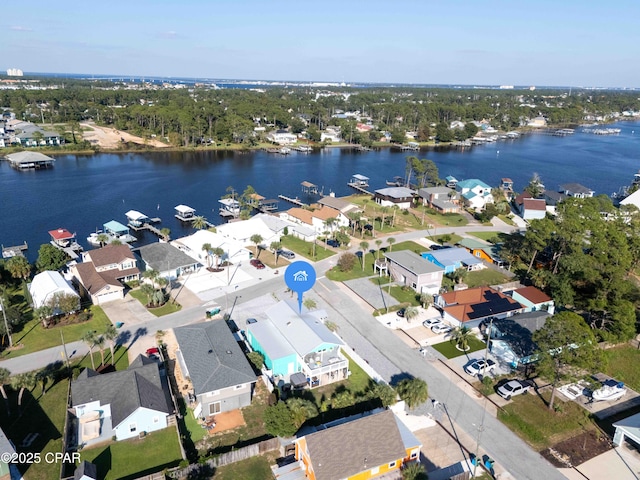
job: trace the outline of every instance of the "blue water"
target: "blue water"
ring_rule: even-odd
[[[354,193],[346,184],[352,174],[359,173],[370,177],[371,189],[381,188],[395,176],[403,176],[407,153],[387,149],[363,153],[337,149],[327,149],[313,154],[293,153],[287,157],[263,152],[172,152],[117,154],[106,153],[90,156],[71,155],[59,156],[53,169],[18,173],[5,162],[0,162],[0,242],[6,246],[28,242],[31,247],[27,255],[30,260],[36,259],[38,246],[49,241],[48,230],[63,227],[77,233],[80,242],[104,223],[113,219],[126,224],[124,213],[133,208],[150,216],[163,218],[160,226],[171,228],[173,238],[190,232],[192,228],[174,219],[174,206],[183,203],[191,206],[214,223],[221,223],[217,202],[230,185],[241,193],[249,183],[266,198],[276,198],[279,193],[311,202],[318,198],[304,196],[299,183],[306,180],[316,184],[327,194],[332,190],[339,196]],[[640,167],[640,122],[622,122],[614,126],[622,129],[621,135],[597,136],[577,131],[574,136],[562,137],[534,134],[517,139],[464,149],[426,150],[411,153],[435,161],[441,176],[453,175],[459,179],[478,178],[496,187],[504,176],[515,181],[515,189],[521,191],[536,171],[548,189],[556,189],[561,183],[576,182],[596,190],[596,194],[609,195],[630,182]],[[155,235],[137,232],[141,244],[156,241]],[[280,200],[280,211],[290,207],[286,202]]]

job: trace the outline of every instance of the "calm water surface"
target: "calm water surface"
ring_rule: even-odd
[[[27,241],[31,247],[27,257],[36,259],[38,246],[49,241],[47,230],[63,227],[77,233],[79,241],[84,244],[88,234],[112,218],[126,224],[125,212],[134,209],[163,220],[160,226],[170,228],[174,238],[192,230],[174,218],[174,206],[183,203],[191,206],[214,223],[220,223],[217,201],[230,185],[240,192],[249,184],[266,198],[275,198],[280,194],[313,201],[302,193],[300,183],[305,180],[315,183],[327,194],[332,191],[340,197],[354,192],[346,184],[352,174],[359,173],[370,177],[371,190],[384,187],[385,181],[404,174],[406,153],[388,149],[372,152],[360,153],[337,149],[327,149],[318,153],[282,156],[265,153],[206,152],[190,153],[173,152],[118,154],[106,153],[90,156],[69,155],[57,157],[55,168],[40,171],[18,172],[9,167],[8,162],[0,162],[0,242],[6,246]],[[562,137],[533,134],[517,139],[464,149],[432,150],[411,153],[435,161],[441,176],[453,175],[459,179],[478,178],[495,187],[503,176],[512,178],[518,191],[522,190],[536,171],[548,189],[556,189],[561,183],[578,182],[608,196],[630,182],[634,173],[640,169],[640,122],[622,122],[614,126],[622,129],[621,135],[597,136],[577,131],[574,136]],[[139,244],[156,241],[155,235],[138,232]],[[280,211],[291,206],[281,200]]]

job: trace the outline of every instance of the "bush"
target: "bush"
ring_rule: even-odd
[[[348,272],[352,270],[356,262],[356,256],[352,253],[343,253],[339,258],[337,264],[338,267],[341,272]]]
[[[247,357],[249,360],[253,365],[257,371],[261,371],[263,366],[264,366],[264,357],[261,353],[256,351],[252,351],[247,354]]]

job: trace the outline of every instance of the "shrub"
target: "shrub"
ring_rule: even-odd
[[[355,264],[356,260],[356,256],[351,253],[344,253],[339,257],[337,265],[341,272],[348,272],[352,270]]]

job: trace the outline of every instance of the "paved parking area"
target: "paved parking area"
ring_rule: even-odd
[[[385,286],[380,286],[375,284],[368,278],[360,278],[358,279],[350,280],[343,283],[368,303],[375,309],[387,308],[399,304],[397,300],[387,293]]]

